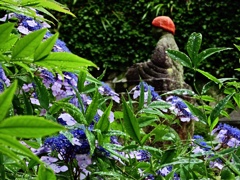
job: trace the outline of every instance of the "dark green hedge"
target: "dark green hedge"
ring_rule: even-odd
[[[171,1],[163,0],[161,5],[157,0],[150,3],[146,0],[141,0],[137,1],[129,0],[122,1],[118,0],[97,0],[93,1],[79,0],[72,1],[64,0],[58,2],[65,3],[78,18],[74,18],[66,15],[56,14],[61,23],[59,30],[61,39],[64,40],[72,51],[80,56],[91,60],[100,67],[100,71],[93,71],[94,76],[102,72],[104,68],[108,67],[107,73],[118,71],[117,72],[125,71],[128,67],[137,62],[145,61],[149,59],[156,43],[151,34],[151,20],[158,15],[166,15],[171,17],[175,23],[177,29],[175,37],[181,51],[185,51],[185,45],[189,36],[193,32],[200,32],[203,36],[202,50],[206,48],[215,47],[233,47],[234,49],[211,57],[201,68],[206,70],[218,77],[229,76],[235,76],[240,77],[233,69],[239,67],[238,52],[233,45],[238,43],[235,38],[239,36],[240,26],[240,12],[238,0],[222,0],[218,1],[212,0],[206,0],[184,1],[186,0]],[[186,75],[190,75],[190,72],[186,70]]]

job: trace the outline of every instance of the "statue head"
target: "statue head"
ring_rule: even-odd
[[[172,33],[174,36],[175,32],[175,26],[172,20],[167,16],[159,16],[155,18],[154,18],[152,22],[153,30],[154,33],[158,33],[158,34],[163,32],[166,31]]]

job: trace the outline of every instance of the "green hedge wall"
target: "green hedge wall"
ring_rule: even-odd
[[[213,0],[203,0],[187,1],[183,0],[173,1],[162,0],[161,3],[154,1],[141,0],[137,1],[129,0],[122,1],[118,0],[113,1],[109,0],[97,0],[93,1],[77,0],[72,1],[66,0],[60,0],[59,2],[67,5],[70,9],[77,17],[75,18],[66,15],[56,14],[61,23],[56,30],[60,32],[60,38],[66,42],[68,46],[72,51],[80,56],[93,61],[100,67],[100,71],[92,71],[93,75],[99,75],[107,66],[107,74],[114,72],[124,72],[128,67],[137,62],[142,62],[149,59],[156,43],[151,34],[151,20],[158,15],[166,15],[171,17],[175,23],[177,29],[175,37],[178,45],[181,51],[185,51],[185,45],[189,36],[193,32],[200,32],[203,36],[202,50],[211,47],[233,47],[233,50],[220,53],[209,58],[206,63],[202,65],[202,69],[208,71],[217,77],[232,76],[240,77],[234,70],[239,67],[239,55],[233,44],[239,43],[235,38],[239,36],[240,26],[240,16],[239,1],[221,0],[217,1]],[[191,77],[191,72],[185,70],[187,79]]]

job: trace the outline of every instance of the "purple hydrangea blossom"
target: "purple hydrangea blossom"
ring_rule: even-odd
[[[193,148],[192,152],[196,154],[199,153],[204,154],[204,152],[211,150],[211,147],[208,145],[207,144],[202,136],[198,135],[194,135],[193,138]]]
[[[64,165],[62,166],[58,165],[57,162],[58,161],[60,160],[57,158],[56,158],[49,156],[42,156],[40,159],[52,169],[55,173],[66,172],[68,169],[68,167]]]
[[[58,122],[63,125],[72,126],[76,124],[77,123],[71,115],[67,113],[62,113],[58,118]]]
[[[186,122],[190,122],[188,121],[192,120],[198,121],[198,118],[192,114],[187,106],[182,99],[176,96],[170,96],[165,100],[170,103],[171,103],[172,107],[169,109],[181,120],[179,121]]]
[[[215,135],[217,140],[220,144],[218,147],[219,149],[221,146],[226,147],[224,146],[233,147],[238,147],[240,144],[240,130],[237,128],[231,126],[227,124],[224,124],[220,123],[214,130],[213,128],[212,135]]]
[[[140,84],[135,87],[130,91],[133,92],[133,98],[135,99],[140,96],[141,90],[141,86],[143,86],[144,90],[144,96],[145,102],[147,101],[148,97],[148,92],[150,89],[152,99],[150,100],[154,101],[161,100],[161,98],[158,94],[154,89],[155,88],[149,85],[145,82],[140,82]]]
[[[102,87],[101,85],[98,89],[100,93],[100,94],[105,95],[111,96],[112,100],[113,100],[118,103],[120,102],[119,94],[118,94],[112,90],[109,86],[110,85],[105,84],[107,83],[102,82]]]
[[[51,137],[47,138],[44,143],[44,146],[51,148],[52,151],[56,151],[61,157],[64,161],[69,162],[73,160],[75,158],[76,154],[85,154],[89,152],[90,148],[86,135],[84,131],[80,129],[76,129],[70,131],[74,138],[73,142],[70,142],[68,138],[65,135],[61,134],[57,135],[59,136]]]
[[[42,69],[40,75],[40,76],[42,79],[43,84],[47,87],[45,88],[49,88],[55,81],[55,77],[54,77],[53,73],[52,73],[49,71],[45,69]]]

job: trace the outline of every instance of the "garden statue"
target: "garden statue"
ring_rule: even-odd
[[[160,93],[164,93],[172,90],[179,89],[192,89],[189,85],[184,82],[183,75],[183,69],[182,65],[175,61],[174,61],[168,56],[166,51],[169,49],[175,50],[179,50],[174,38],[175,30],[175,26],[173,22],[169,17],[165,16],[159,16],[154,18],[152,22],[152,26],[153,34],[155,38],[159,39],[157,44],[149,61],[135,64],[127,70],[126,76],[128,87],[130,87],[138,83],[139,83],[140,79],[145,82],[154,87],[156,92]],[[193,134],[193,128],[194,126],[191,120],[188,122],[182,122],[178,125],[174,125],[173,127],[178,133],[181,139],[185,140]],[[186,100],[191,100],[187,97],[182,97]],[[150,128],[147,132],[152,130]]]
[[[153,86],[157,92],[165,92],[181,88],[185,88],[189,89],[191,87],[184,82],[183,77],[183,69],[182,65],[168,57],[166,51],[167,49],[178,50],[178,47],[176,43],[174,38],[175,30],[175,26],[173,22],[169,17],[165,16],[159,16],[152,20],[152,26],[153,34],[155,38],[159,39],[159,40],[153,53],[150,60],[146,62],[134,64],[133,66],[129,68],[126,74],[126,78],[129,86],[134,85],[139,83],[140,77],[144,81]]]

